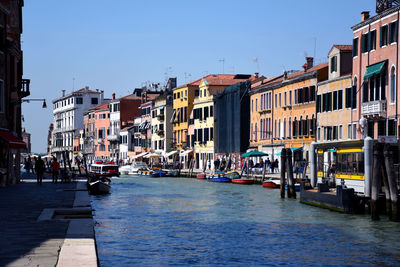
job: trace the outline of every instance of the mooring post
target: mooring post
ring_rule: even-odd
[[[292,154],[292,153],[291,149],[287,149],[286,152],[286,166],[288,181],[288,187],[287,192],[288,198],[296,198],[295,184],[293,174]]]
[[[390,144],[385,144],[384,149],[384,158],[386,170],[388,181],[388,188],[390,192],[391,206],[391,213],[389,216],[390,219],[394,221],[398,221],[400,220],[398,212],[398,194],[397,183],[394,171],[393,156],[393,152],[390,148]]]
[[[370,137],[366,137],[364,140],[364,148],[363,146],[364,154],[364,171],[365,175],[364,186],[364,194],[367,198],[371,197],[371,186],[372,172],[373,152],[373,139]]]
[[[371,196],[370,200],[371,210],[371,216],[372,220],[379,220],[379,211],[378,204],[379,194],[381,182],[381,172],[383,153],[382,148],[383,148],[381,143],[377,143],[374,145],[373,158],[373,172],[371,184]]]
[[[312,187],[316,187],[317,181],[317,164],[316,147],[316,143],[314,142],[312,142],[310,146],[310,162],[311,180],[310,178],[311,185]]]
[[[284,148],[282,148],[281,155],[281,165],[280,182],[280,190],[281,198],[285,198],[285,191],[286,179],[285,175],[286,169],[286,149]]]
[[[384,165],[385,162],[383,162],[381,170],[382,175],[383,189],[384,190],[386,203],[385,202],[386,213],[389,217],[390,220],[391,218],[391,202],[390,191],[386,169]]]
[[[263,170],[262,181],[261,181],[262,183],[265,179],[265,175],[266,169],[265,165],[266,167],[266,163],[263,159]]]

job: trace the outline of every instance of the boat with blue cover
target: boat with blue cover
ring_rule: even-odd
[[[232,182],[232,179],[228,177],[227,173],[225,172],[219,171],[212,174],[207,174],[206,177],[207,181],[214,182],[224,182],[228,183]]]

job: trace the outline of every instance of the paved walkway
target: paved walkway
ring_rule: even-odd
[[[23,182],[19,184],[0,189],[0,266],[53,266],[60,265],[59,256],[62,249],[68,239],[71,235],[71,228],[76,228],[76,222],[71,226],[69,220],[37,220],[42,213],[44,209],[68,208],[72,208],[76,200],[76,196],[88,193],[84,191],[75,191],[77,183],[69,183],[65,184],[61,183],[53,184],[49,176],[46,175],[42,185],[36,185],[36,178],[32,175],[25,175]],[[91,229],[92,219],[86,219],[87,232],[84,234],[94,241],[93,228]],[[84,266],[77,261],[75,265],[65,264],[60,264],[64,266]],[[96,258],[94,259],[95,265],[97,264]],[[93,250],[91,256],[93,259]],[[78,241],[78,245],[82,245]],[[94,247],[94,243],[90,245]]]

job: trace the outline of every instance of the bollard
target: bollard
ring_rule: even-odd
[[[295,182],[294,183],[293,170],[292,157],[292,153],[291,149],[287,149],[286,152],[286,166],[288,182],[287,191],[288,198],[292,198],[296,199]]]
[[[373,149],[373,139],[370,137],[366,137],[364,141],[364,148],[363,146],[364,154],[364,168],[365,174],[364,189],[364,193],[365,197],[369,198],[371,195],[371,189],[372,169]]]
[[[285,198],[285,191],[286,179],[285,175],[286,167],[286,150],[284,147],[281,152],[281,166],[280,183],[280,190],[281,198]]]
[[[388,181],[388,188],[390,192],[391,208],[391,214],[389,214],[389,218],[394,221],[399,221],[398,206],[398,194],[397,183],[394,171],[393,157],[393,153],[390,148],[390,144],[385,144],[384,149],[384,160]]]
[[[372,220],[379,220],[379,214],[378,203],[380,187],[381,175],[381,171],[382,163],[381,165],[383,155],[382,150],[382,144],[380,143],[376,143],[374,147],[373,156],[373,170],[371,184],[371,196],[370,200],[371,208],[371,216]]]

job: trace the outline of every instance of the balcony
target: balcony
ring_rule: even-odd
[[[387,104],[386,100],[378,100],[376,101],[366,102],[362,104],[362,113],[361,111],[362,116],[369,117],[386,117],[387,108]]]
[[[102,138],[100,138],[96,141],[100,144],[104,144],[104,139]]]
[[[21,83],[19,87],[19,96],[22,98],[30,95],[30,79],[23,79],[22,78]]]
[[[119,141],[119,134],[111,134],[107,136],[107,140],[110,141]]]

